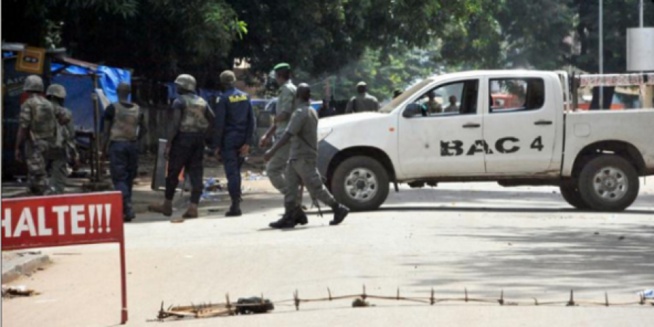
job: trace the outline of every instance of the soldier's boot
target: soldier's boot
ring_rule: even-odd
[[[306,214],[302,208],[297,208],[294,213],[295,220],[296,224],[305,225],[308,223],[308,218]]]
[[[148,207],[149,211],[161,213],[166,216],[171,216],[172,214],[172,202],[173,201],[165,199],[163,203],[159,205],[153,204]]]
[[[350,209],[345,206],[341,204],[337,204],[332,207],[332,209],[334,214],[334,218],[328,223],[331,225],[337,225],[341,223],[346,217],[349,213]]]
[[[191,203],[187,209],[187,211],[181,216],[186,219],[197,218],[198,216],[198,204]]]
[[[285,207],[285,212],[281,219],[277,220],[279,221],[272,222],[268,225],[272,228],[281,229],[290,229],[295,227],[298,223],[297,218],[298,217],[297,213],[297,209],[294,204],[286,204]]]
[[[132,207],[131,203],[126,203],[128,204],[124,204],[124,211],[123,218],[124,222],[129,222],[135,219],[135,214]]]
[[[228,217],[234,217],[241,216],[242,214],[242,212],[240,208],[240,204],[241,200],[239,199],[233,199],[231,204],[230,207],[229,211],[226,212],[225,216]]]

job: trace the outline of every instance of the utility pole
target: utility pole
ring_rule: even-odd
[[[604,19],[603,15],[604,11],[604,0],[599,0],[600,3],[599,8],[599,65],[600,63],[599,71],[600,75],[604,74]],[[599,109],[602,110],[604,106],[604,86],[600,85],[600,94]]]

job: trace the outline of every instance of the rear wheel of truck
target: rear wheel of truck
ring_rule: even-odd
[[[578,188],[578,182],[571,180],[563,181],[560,186],[560,191],[562,196],[566,201],[568,203],[577,209],[584,210],[589,209],[589,205],[584,201]]]
[[[345,159],[336,169],[333,176],[331,184],[331,189],[336,200],[345,205],[354,211],[361,211],[374,210],[380,207],[387,198],[389,191],[389,178],[388,173],[381,163],[371,157],[363,156],[358,156]]]
[[[581,194],[583,201],[588,204],[590,209],[598,211],[622,211],[631,205],[635,200],[638,195],[639,189],[639,184],[638,175],[633,165],[623,158],[616,155],[601,155],[589,161],[582,169],[578,179],[578,188]]]

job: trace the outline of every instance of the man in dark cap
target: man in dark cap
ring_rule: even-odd
[[[240,207],[241,197],[241,167],[249,151],[249,147],[253,140],[255,125],[254,112],[248,94],[235,88],[236,77],[232,71],[226,70],[219,75],[223,91],[222,95],[216,99],[215,110],[216,115],[215,122],[215,135],[213,141],[216,155],[222,159],[228,182],[228,189],[231,200],[231,205],[225,216],[241,216],[242,212]]]
[[[317,138],[318,115],[310,106],[310,87],[302,82],[297,89],[297,107],[285,132],[272,148],[265,153],[264,157],[266,161],[270,160],[276,153],[290,142],[290,149],[289,160],[286,170],[286,190],[284,198],[285,206],[284,216],[278,221],[270,223],[271,228],[293,228],[298,224],[304,224],[308,222],[306,216],[302,210],[298,197],[300,183],[304,184],[313,199],[319,200],[332,208],[334,216],[329,225],[339,225],[349,213],[349,209],[337,202],[325,187],[316,166],[317,156]]]
[[[351,98],[346,107],[345,113],[350,113],[365,112],[369,111],[376,112],[379,110],[379,103],[376,97],[372,96],[367,93],[367,84],[362,81],[357,84],[357,95]]]

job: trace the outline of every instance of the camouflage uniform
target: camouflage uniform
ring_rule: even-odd
[[[266,173],[268,176],[272,185],[283,194],[286,192],[285,170],[289,158],[290,144],[287,144],[278,150],[266,165]],[[290,80],[281,86],[281,90],[276,105],[277,114],[284,112],[289,114],[293,114],[294,109],[294,102],[296,94],[296,87]],[[288,121],[275,123],[277,124],[275,136],[277,140],[284,134],[288,125]]]
[[[56,136],[51,153],[52,155],[50,184],[55,194],[60,194],[64,193],[68,171],[67,166],[69,162],[75,162],[78,156],[75,145],[74,140],[75,135],[74,124],[72,120],[72,113],[67,108],[54,104],[57,117],[61,117],[69,121],[65,125],[61,125],[58,121],[56,125]]]
[[[29,135],[27,145],[27,153],[26,160],[28,171],[29,184],[32,192],[39,195],[50,191],[46,168],[56,135],[56,125],[55,110],[53,104],[41,95],[34,93],[22,104],[19,117],[19,123],[21,128],[29,130]]]

